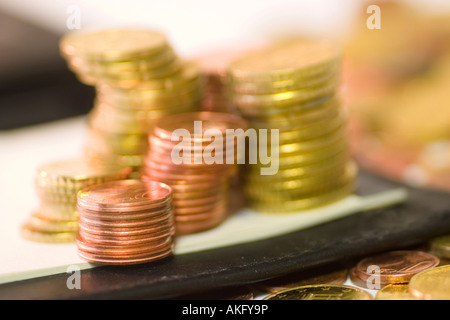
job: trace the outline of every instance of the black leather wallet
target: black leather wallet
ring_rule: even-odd
[[[408,187],[409,197],[406,202],[396,206],[363,212],[316,226],[269,239],[227,247],[174,256],[155,262],[130,266],[104,266],[81,271],[81,290],[68,290],[66,284],[68,276],[66,273],[31,279],[0,285],[0,299],[165,299],[174,298],[186,294],[226,287],[250,284],[292,272],[307,271],[317,268],[332,265],[344,265],[361,257],[382,251],[407,247],[424,242],[431,237],[450,232],[450,195],[442,192]],[[358,194],[364,195],[401,186],[397,183],[366,172],[360,172]]]

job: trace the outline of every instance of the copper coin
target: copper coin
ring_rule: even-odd
[[[227,200],[222,200],[213,203],[201,206],[191,207],[185,207],[181,205],[178,207],[174,207],[175,217],[186,215],[192,216],[196,214],[203,214],[208,213],[212,214],[214,213],[218,210],[223,210],[223,208],[226,208],[227,204]]]
[[[158,260],[170,256],[172,253],[172,248],[167,249],[167,250],[157,253],[148,254],[140,256],[134,256],[121,258],[117,257],[106,257],[99,255],[94,254],[80,250],[78,250],[78,255],[83,259],[87,261],[95,264],[110,265],[127,265],[138,264]]]
[[[200,192],[205,191],[209,189],[222,187],[228,183],[225,179],[211,179],[210,181],[202,182],[197,182],[197,183],[189,181],[180,181],[175,184],[171,186],[174,191],[175,192],[179,193],[180,192]]]
[[[176,225],[176,235],[184,235],[208,230],[218,226],[223,220],[222,216],[220,219],[216,219],[212,220],[212,219],[207,220],[198,222],[177,222]]]
[[[189,150],[200,152],[210,147],[213,142],[215,146],[223,148],[215,151],[223,153],[228,150],[231,150],[237,146],[237,139],[243,139],[245,135],[240,133],[240,132],[232,134],[230,133],[226,136],[226,132],[222,133],[218,130],[216,135],[212,135],[217,131],[213,131],[211,135],[207,134],[199,139],[194,139],[189,135],[184,136],[180,136],[174,133],[169,139],[163,139],[160,137],[153,134],[149,136],[149,141],[150,145],[161,148],[166,151],[171,151],[176,147],[183,147]]]
[[[114,213],[104,212],[99,213],[81,209],[79,211],[80,215],[81,215],[88,219],[94,220],[107,221],[131,221],[141,219],[147,219],[152,217],[156,217],[166,212],[166,213],[172,210],[172,204],[171,202],[166,205],[162,207],[158,207],[154,210],[148,211],[150,210],[143,211]]]
[[[225,215],[226,210],[217,210],[216,212],[212,213],[202,213],[190,215],[184,215],[176,216],[175,219],[175,223],[178,224],[186,222],[189,223],[201,223],[205,222],[218,220]]]
[[[216,129],[221,132],[225,133],[227,129],[235,129],[233,130],[241,129],[245,130],[247,127],[246,121],[242,118],[233,114],[216,112],[192,112],[190,113],[186,113],[175,115],[165,117],[156,122],[153,132],[154,134],[162,139],[171,140],[172,134],[176,129],[184,129],[191,133],[191,139],[203,139],[203,136],[208,129]],[[202,132],[195,132],[195,121],[201,121],[202,126],[201,128]]]
[[[120,236],[112,237],[100,236],[86,233],[82,230],[79,231],[80,238],[89,243],[94,244],[119,245],[140,245],[171,236],[174,236],[175,232],[175,228],[174,227],[166,231],[155,233],[157,232],[144,235],[132,236]]]
[[[357,266],[353,267],[349,270],[349,277],[352,283],[356,286],[363,288],[369,289],[369,287],[367,281],[360,279],[356,272],[356,267]],[[380,289],[387,285],[388,284],[380,283],[379,282]]]
[[[90,219],[82,215],[81,214],[79,218],[79,222],[85,224],[98,227],[140,227],[144,228],[157,225],[170,219],[173,213],[172,211],[168,211],[158,216],[142,219],[133,219],[129,221],[125,220],[116,221],[112,220]]]
[[[366,273],[369,267],[374,266],[379,269],[380,283],[386,284],[395,283],[406,283],[416,274],[424,270],[435,267],[439,264],[439,258],[431,254],[422,251],[410,250],[400,250],[398,251],[392,251],[383,253],[362,259],[356,266],[356,273],[361,280],[365,281],[370,277],[374,275],[373,273]]]
[[[193,167],[193,166],[182,164],[184,163],[178,164],[171,163],[169,164],[160,164],[153,161],[146,161],[147,171],[154,171],[164,173],[179,175],[196,175],[194,174],[203,175],[227,175],[232,166],[227,164],[213,166],[209,166],[209,165]]]
[[[146,168],[146,174],[149,176],[162,181],[167,181],[166,183],[170,185],[171,183],[168,181],[189,180],[187,181],[198,182],[202,182],[211,180],[212,177],[221,176],[218,174],[213,175],[209,174],[176,174],[164,172],[160,172],[155,170],[153,170],[150,168]],[[225,175],[224,178],[222,179],[225,179]]]
[[[152,226],[148,226],[144,228],[140,227],[99,227],[93,226],[86,224],[81,221],[79,223],[79,232],[83,231],[90,234],[101,235],[115,237],[125,236],[144,235],[154,233],[158,233],[162,231],[170,229],[173,225],[173,219],[169,221]]]
[[[147,181],[143,182],[138,180],[121,180],[93,186],[85,189],[79,192],[77,204],[81,207],[92,210],[106,211],[143,210],[164,202],[171,197],[172,191],[170,187],[164,183],[153,181]]]
[[[219,194],[226,196],[228,195],[229,189],[228,184],[223,184],[225,185],[204,190],[205,189],[196,189],[185,191],[175,191],[173,201],[182,200],[194,200],[208,198],[216,195]]]
[[[173,237],[168,237],[161,239],[145,243],[141,245],[136,245],[131,243],[127,244],[106,244],[102,243],[102,244],[88,242],[79,236],[77,236],[77,247],[86,252],[98,253],[104,255],[115,255],[138,254],[144,254],[153,252],[157,252],[171,245],[173,241]]]
[[[219,193],[208,197],[192,199],[177,199],[177,197],[174,198],[173,202],[174,208],[178,208],[182,207],[186,208],[193,207],[202,207],[216,204],[216,203],[224,201],[226,198],[223,194]]]

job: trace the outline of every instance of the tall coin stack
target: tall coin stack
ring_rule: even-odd
[[[22,227],[22,235],[27,239],[39,242],[74,242],[78,229],[78,213],[76,209],[77,196],[77,192],[87,187],[97,184],[115,180],[126,179],[131,173],[131,168],[115,165],[106,166],[81,159],[72,159],[57,161],[45,164],[39,167],[35,179],[35,183],[37,194],[40,200],[39,208],[29,216],[27,220]]]
[[[173,202],[177,234],[187,234],[209,229],[218,225],[226,218],[228,206],[228,192],[229,180],[237,171],[238,159],[243,156],[243,151],[237,141],[243,138],[246,122],[241,118],[235,115],[217,112],[193,112],[177,115],[167,116],[157,121],[149,138],[150,150],[146,159],[143,174],[143,179],[151,179],[161,181],[172,187],[173,191]],[[234,135],[226,134],[227,129],[234,130]],[[208,132],[214,134],[208,137]]]
[[[356,168],[349,157],[346,132],[346,118],[336,93],[340,78],[340,52],[332,45],[326,42],[316,42],[300,40],[281,43],[267,48],[249,53],[233,61],[229,66],[228,70],[231,99],[252,128],[268,130],[268,150],[278,150],[279,171],[271,175],[261,175],[261,168],[267,166],[259,162],[245,168],[243,188],[250,206],[260,211],[278,213],[298,211],[331,203],[347,196],[353,191]],[[258,148],[256,145],[248,148]]]
[[[163,34],[152,30],[136,29],[113,29],[94,32],[76,32],[65,35],[60,42],[61,53],[66,59],[69,67],[83,83],[96,86],[97,95],[90,114],[88,124],[88,140],[86,146],[86,153],[90,158],[113,163],[119,161],[136,168],[141,166],[148,147],[148,134],[155,120],[165,115],[197,110],[201,104],[202,84],[199,68],[194,63],[181,60]]]
[[[143,182],[139,180],[122,180],[101,184],[84,189],[78,193],[77,208],[79,215],[79,233],[77,239],[78,254],[83,259],[91,263],[120,265],[142,263],[161,259],[170,255],[173,249],[175,231],[172,206],[172,191],[170,187],[162,183],[154,181]]]

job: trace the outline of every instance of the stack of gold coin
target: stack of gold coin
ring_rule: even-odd
[[[282,43],[250,52],[231,62],[228,68],[229,86],[229,93],[233,103],[248,122],[250,127],[257,129],[259,136],[259,147],[256,143],[248,147],[257,151],[261,160],[261,154],[271,153],[272,162],[276,161],[277,167],[268,174],[261,174],[263,168],[269,166],[260,161],[255,164],[247,164],[244,176],[244,190],[250,206],[258,210],[268,212],[291,212],[315,207],[331,203],[346,197],[354,190],[356,168],[349,156],[346,129],[347,119],[337,94],[340,78],[341,52],[328,42],[297,40]],[[267,136],[266,151],[261,150],[262,143]]]
[[[150,150],[146,159],[143,175],[144,179],[152,179],[161,181],[171,186],[174,192],[173,201],[177,234],[192,233],[208,229],[216,226],[224,220],[227,214],[228,198],[228,186],[231,177],[236,174],[238,161],[243,155],[243,145],[236,142],[243,138],[246,123],[242,118],[231,114],[215,112],[194,112],[164,117],[157,122],[149,139],[150,143]]]
[[[97,95],[93,108],[89,115],[86,153],[91,158],[111,162],[121,161],[128,165],[135,167],[141,166],[148,147],[148,134],[154,121],[164,115],[199,110],[202,97],[202,78],[198,66],[192,62],[182,60],[176,53],[164,34],[155,31],[142,29],[113,29],[94,32],[75,32],[64,36],[60,45],[61,51],[71,69],[83,83],[96,86]]]
[[[41,242],[68,242],[75,241],[75,237],[78,229],[78,213],[76,209],[77,196],[77,192],[87,187],[104,182],[123,179],[127,178],[131,173],[131,168],[118,165],[111,165],[107,166],[82,159],[69,159],[48,163],[43,165],[38,168],[35,180],[37,194],[40,200],[40,204],[38,208],[27,220],[22,227],[22,233],[24,237],[30,240]]]
[[[148,181],[144,183],[139,180],[122,180],[104,183],[86,188],[78,193],[77,204],[77,209],[79,213],[79,232],[77,238],[78,253],[81,258],[91,263],[104,264],[137,264],[157,260],[168,256],[172,253],[175,231],[172,206],[172,191],[170,187],[157,181]]]

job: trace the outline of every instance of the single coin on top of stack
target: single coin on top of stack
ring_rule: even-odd
[[[77,196],[77,192],[87,187],[109,181],[125,179],[131,174],[131,168],[117,164],[107,166],[80,158],[76,159],[62,160],[44,164],[37,169],[37,173],[35,179],[35,186],[40,202],[39,208],[33,213],[22,226],[22,235],[27,239],[39,242],[74,242],[78,229],[78,213],[76,209]]]
[[[96,86],[97,94],[93,108],[89,115],[86,153],[88,157],[101,161],[111,162],[122,161],[137,169],[141,166],[148,148],[148,134],[155,120],[165,115],[198,110],[202,99],[203,82],[198,66],[192,62],[184,61],[178,56],[164,34],[156,31],[144,29],[111,29],[98,31],[69,33],[62,38],[60,46],[62,54],[66,59],[69,67],[83,83]]]
[[[293,40],[251,52],[233,61],[228,67],[229,93],[232,101],[248,122],[250,127],[268,130],[267,142],[270,150],[277,147],[279,165],[278,172],[272,175],[260,175],[260,169],[266,166],[260,163],[246,166],[244,177],[244,189],[250,205],[257,210],[275,213],[292,212],[324,205],[340,200],[352,193],[355,187],[356,166],[350,158],[347,139],[347,118],[336,94],[340,79],[340,70],[341,52],[334,46],[327,42],[317,41]]]
[[[86,188],[78,193],[77,208],[79,215],[79,231],[77,239],[78,254],[83,259],[92,263],[118,265],[143,263],[161,259],[170,255],[173,249],[175,231],[172,204],[172,191],[170,187],[158,181],[143,181],[130,179],[110,182]]]
[[[150,143],[150,148],[142,174],[144,179],[159,180],[171,186],[174,193],[173,198],[174,210],[177,234],[191,233],[208,229],[217,226],[226,218],[228,203],[228,184],[231,177],[236,174],[238,159],[243,156],[243,151],[237,141],[242,138],[247,124],[242,118],[231,114],[215,112],[195,112],[164,117],[157,122],[149,139]],[[235,135],[226,134],[226,130],[234,130]],[[213,139],[207,135],[208,132],[213,133]]]

